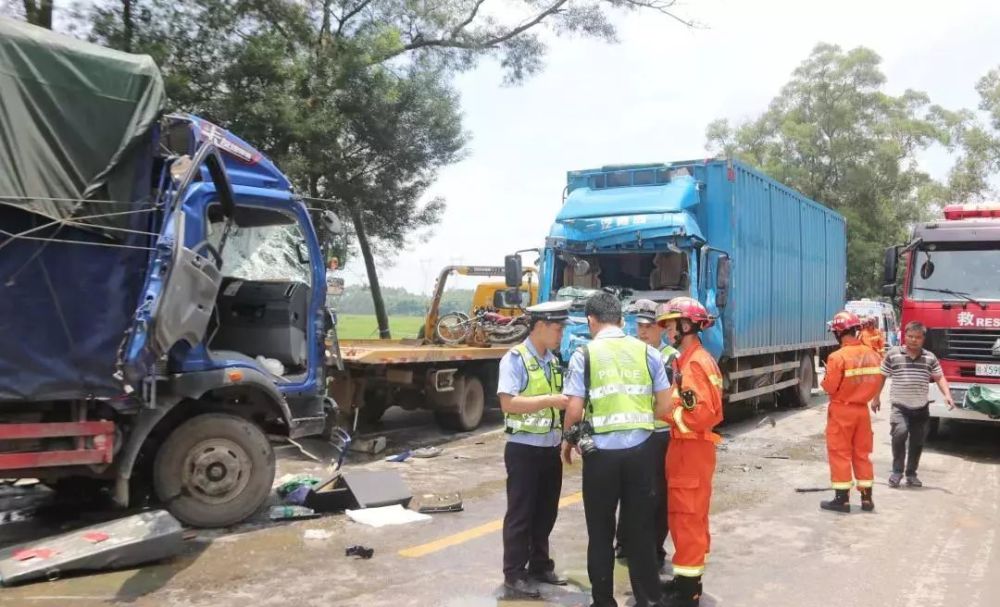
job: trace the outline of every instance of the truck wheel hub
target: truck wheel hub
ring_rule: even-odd
[[[219,503],[227,501],[240,494],[249,482],[252,465],[244,449],[235,443],[226,439],[213,439],[203,441],[190,450],[185,462],[183,483],[190,493],[209,503]]]

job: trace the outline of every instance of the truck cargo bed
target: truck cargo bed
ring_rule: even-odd
[[[512,346],[496,346],[482,347],[427,344],[421,340],[413,339],[401,340],[340,340],[340,346],[344,363],[348,365],[374,365],[420,363],[433,363],[453,361],[474,361],[499,360]]]

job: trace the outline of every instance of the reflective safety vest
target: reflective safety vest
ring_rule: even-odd
[[[526,345],[522,343],[512,349],[525,366],[528,378],[527,384],[518,396],[529,397],[562,393],[562,371],[555,359],[549,363],[550,373],[548,378],[538,359],[528,350]],[[556,427],[559,419],[559,411],[554,408],[546,408],[536,412],[524,414],[505,414],[505,430],[509,433],[521,432],[535,434],[546,434]]]
[[[666,344],[660,351],[664,361],[664,365],[668,367],[672,365],[674,361],[679,355],[679,351],[672,346]],[[654,418],[654,428],[658,431],[662,431],[667,429],[670,427],[668,423],[657,418]]]
[[[585,381],[588,397],[587,417],[597,434],[624,430],[641,429],[652,430],[654,426],[654,409],[653,384],[647,358],[647,344],[631,337],[597,339],[584,346],[585,368]]]

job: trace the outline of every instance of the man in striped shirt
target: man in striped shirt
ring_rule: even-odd
[[[933,353],[923,348],[927,329],[922,323],[914,321],[907,324],[905,330],[905,346],[897,346],[888,350],[881,364],[880,389],[871,405],[872,412],[878,412],[881,406],[880,395],[886,378],[891,378],[890,397],[892,408],[890,418],[893,458],[893,469],[888,481],[889,487],[898,488],[905,472],[906,485],[920,488],[922,484],[916,474],[923,447],[929,418],[929,383],[936,382],[949,408],[955,408],[948,383],[943,374],[939,361]]]

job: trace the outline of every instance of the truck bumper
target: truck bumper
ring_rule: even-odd
[[[953,419],[974,422],[1000,424],[1000,419],[993,419],[981,412],[960,408],[966,393],[973,384],[957,383],[950,383],[952,396],[957,406],[954,410],[949,410],[938,387],[933,383],[930,387],[928,398],[931,399],[929,410],[931,418]]]

